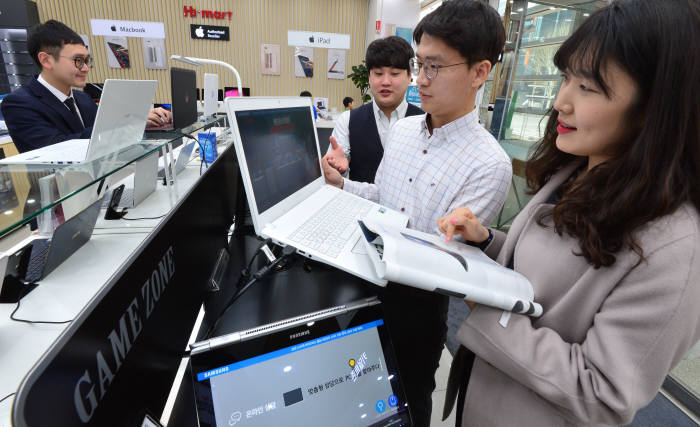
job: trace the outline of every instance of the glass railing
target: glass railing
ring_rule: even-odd
[[[225,125],[225,117],[220,116],[200,121],[179,130],[158,134],[158,139],[145,139],[118,152],[88,162],[69,164],[0,164],[0,238],[32,221],[40,232],[51,233],[56,224],[66,220],[102,196],[109,183],[131,172],[129,167],[146,158],[164,154],[175,146],[179,145],[186,134],[198,137],[195,133],[212,127]]]

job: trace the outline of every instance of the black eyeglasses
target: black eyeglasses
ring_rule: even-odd
[[[92,68],[93,60],[90,56],[83,57],[79,56],[74,57],[62,56],[61,57],[69,59],[73,59],[75,67],[79,70],[83,68],[83,65],[87,65],[90,69],[91,66]]]
[[[438,65],[434,63],[431,59],[426,59],[423,61],[419,61],[415,58],[411,58],[410,63],[410,68],[413,69],[418,68],[418,73],[422,69],[428,79],[432,80],[436,78],[438,74],[439,69],[459,65],[468,64],[465,62],[447,65]]]

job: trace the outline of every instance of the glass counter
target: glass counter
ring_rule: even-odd
[[[225,117],[217,116],[193,124],[180,130],[158,134],[149,134],[149,139],[145,139],[120,151],[89,162],[70,164],[0,164],[0,238],[25,225],[34,222],[41,234],[50,234],[57,224],[69,218],[102,196],[108,186],[129,173],[133,173],[133,166],[143,159],[149,158],[157,164],[157,156],[168,156],[172,161],[172,149],[180,145],[187,135],[197,138],[192,134],[212,127],[224,125]],[[159,139],[152,139],[155,135]]]

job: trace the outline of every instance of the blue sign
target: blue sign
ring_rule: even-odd
[[[414,85],[410,85],[412,86],[408,86],[406,93],[406,98],[407,102],[411,103],[419,107],[420,107],[421,103],[418,87]]]

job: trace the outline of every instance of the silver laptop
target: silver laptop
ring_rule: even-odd
[[[384,218],[393,220],[392,225],[401,228],[406,225],[409,217],[326,184],[321,165],[321,159],[310,99],[305,97],[273,98],[237,97],[226,99],[226,108],[254,227],[257,234],[281,244],[294,246],[301,255],[327,263],[378,285],[385,285],[386,281],[377,277],[360,239],[361,234],[356,219],[375,212],[381,212]]]
[[[157,81],[151,80],[127,80],[109,79],[105,81],[90,139],[78,139],[70,140],[26,152],[0,160],[0,163],[15,164],[70,164],[88,162],[119,151],[140,141],[142,137],[157,85]]]
[[[183,144],[179,151],[174,170],[174,172],[172,168],[170,170],[171,180],[173,173],[176,175],[183,171],[191,158],[195,146],[195,142],[191,140],[191,142]],[[158,174],[158,178],[163,178],[165,175],[165,171],[164,167],[159,167]],[[164,162],[168,163],[166,159]]]
[[[218,337],[192,345],[190,361],[195,393],[198,421],[199,426],[234,426],[259,427],[297,425],[304,426],[367,427],[412,427],[401,378],[397,368],[380,304],[375,300],[357,302]]]
[[[109,183],[110,190],[105,196],[102,207],[104,208],[108,207],[111,200],[113,189],[124,183],[125,187],[121,194],[118,204],[118,208],[132,208],[137,206],[157,189],[157,176],[158,152],[154,152],[132,164],[127,170],[133,170],[133,174],[130,174],[127,178],[116,181],[110,180]]]

